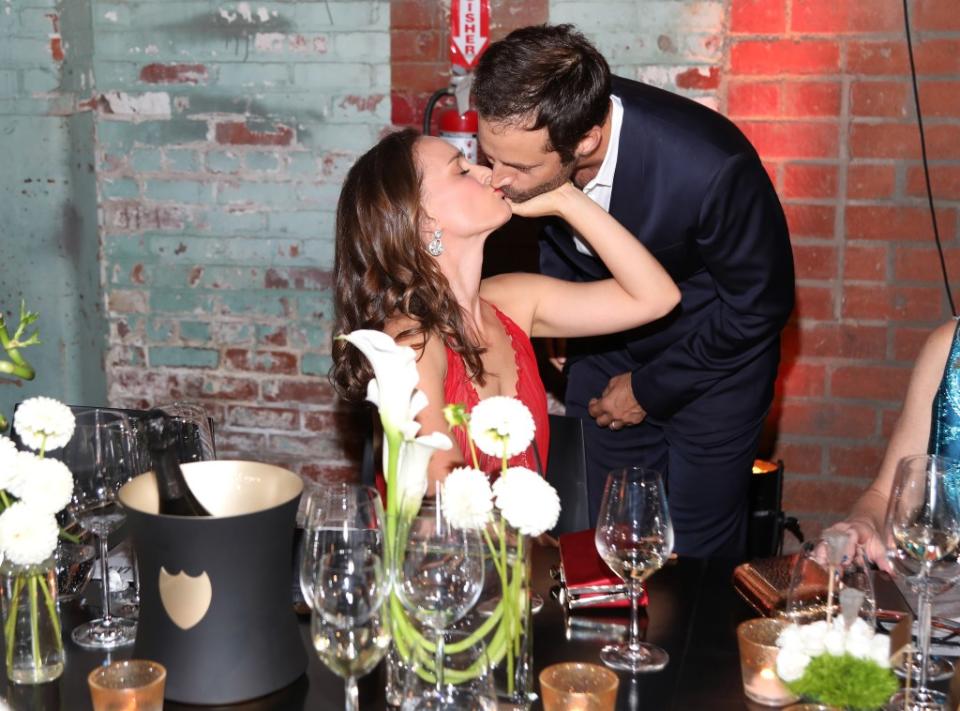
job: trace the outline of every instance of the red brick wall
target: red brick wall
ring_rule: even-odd
[[[784,359],[772,423],[778,433],[774,455],[785,459],[787,474],[785,508],[801,517],[808,535],[846,510],[873,476],[902,402],[913,360],[926,333],[949,316],[924,192],[919,143],[900,0],[731,0],[720,108],[743,128],[765,160],[788,214],[797,268],[798,313],[786,332]],[[960,250],[956,241],[960,200],[960,7],[955,0],[911,0],[910,8],[922,108],[940,229],[955,290],[960,298]]]

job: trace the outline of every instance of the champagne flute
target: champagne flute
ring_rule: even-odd
[[[345,711],[359,711],[357,677],[367,674],[377,665],[386,653],[391,640],[384,602],[389,585],[384,570],[381,558],[362,545],[355,548],[338,549],[325,553],[319,558],[311,620],[311,635],[314,647],[321,661],[336,674],[345,679]]]
[[[135,637],[136,621],[111,615],[108,558],[108,538],[124,521],[125,513],[116,496],[118,488],[141,470],[134,434],[127,417],[119,412],[94,409],[76,414],[75,436],[59,455],[74,474],[75,484],[73,498],[67,509],[83,529],[96,536],[99,542],[100,567],[103,603],[103,616],[76,627],[72,632],[72,638],[81,647],[96,649],[109,649],[133,643]]]
[[[338,483],[331,486],[316,487],[311,490],[306,501],[304,516],[304,529],[299,557],[299,581],[304,600],[312,608],[319,560],[326,554],[341,549],[355,549],[364,548],[382,559],[384,518],[381,499],[378,492],[372,487],[346,483]]]
[[[946,708],[947,695],[928,688],[928,665],[932,598],[952,585],[960,573],[957,558],[960,541],[960,502],[956,493],[960,483],[960,462],[935,455],[906,456],[898,463],[887,511],[885,529],[888,557],[894,569],[919,596],[919,615],[917,637],[919,677],[917,688],[899,691],[892,700],[895,707],[917,711],[928,711]]]
[[[444,662],[444,629],[462,618],[476,603],[483,587],[484,571],[483,546],[479,531],[457,528],[448,522],[439,503],[433,505],[425,503],[417,516],[412,519],[406,528],[405,534],[398,537],[401,547],[398,551],[399,579],[395,581],[395,589],[402,603],[420,622],[433,630],[435,639],[434,669],[435,673],[434,704],[426,698],[424,708],[446,708],[443,676]]]
[[[638,602],[643,592],[643,582],[664,564],[673,549],[673,530],[667,504],[665,489],[660,473],[640,467],[630,467],[611,472],[607,478],[599,514],[595,538],[597,549],[604,561],[627,585],[631,603],[630,634],[627,644],[609,644],[601,650],[600,659],[609,667],[634,673],[662,670],[670,660],[666,650],[639,640]]]

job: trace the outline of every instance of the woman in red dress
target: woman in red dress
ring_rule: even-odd
[[[422,434],[448,430],[441,410],[446,403],[463,403],[469,411],[479,400],[498,395],[518,397],[532,411],[537,430],[534,444],[544,459],[549,436],[545,396],[529,337],[579,337],[617,333],[665,316],[679,303],[679,290],[653,256],[602,208],[568,181],[523,202],[513,202],[490,185],[490,169],[470,163],[446,141],[404,130],[388,135],[356,162],[345,180],[337,210],[335,270],[336,334],[365,328],[382,330],[418,351],[419,388],[427,395],[430,404],[418,416]],[[556,216],[566,221],[610,273],[612,278],[588,283],[574,283],[529,273],[510,273],[481,280],[484,240],[512,216]],[[334,340],[331,377],[338,392],[348,400],[363,400],[372,371],[360,352],[343,341]],[[430,462],[430,489],[452,469],[465,463],[463,435],[458,429],[454,449],[435,453]],[[514,457],[509,464],[537,468],[530,450]],[[484,471],[499,470],[500,461],[480,461]],[[601,140],[589,133],[583,141]]]

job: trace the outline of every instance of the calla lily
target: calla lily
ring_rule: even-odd
[[[360,329],[339,337],[347,341],[359,349],[369,361],[374,372],[374,379],[368,384],[367,397],[379,410],[381,421],[386,433],[391,434],[397,432],[403,424],[412,419],[411,406],[419,376],[416,366],[416,353],[411,347],[398,345],[390,336],[380,330]]]
[[[448,436],[440,432],[434,432],[405,442],[401,451],[398,476],[399,502],[401,513],[404,518],[410,518],[417,513],[428,486],[427,470],[429,461],[434,452],[438,450],[446,451],[452,448],[452,442]]]

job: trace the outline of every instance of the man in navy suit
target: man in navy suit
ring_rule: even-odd
[[[777,196],[754,148],[735,126],[719,114],[685,97],[612,75],[602,55],[570,25],[525,27],[489,47],[478,66],[473,91],[480,118],[480,144],[493,170],[493,185],[520,202],[570,180],[606,209],[644,243],[670,273],[682,291],[681,305],[663,320],[618,336],[572,341],[567,344],[567,414],[593,420],[585,426],[591,520],[595,522],[606,474],[617,467],[642,464],[665,475],[678,552],[689,555],[739,557],[745,553],[748,486],[762,425],[771,403],[780,353],[780,333],[794,304],[794,270],[786,220]],[[585,242],[559,220],[547,225],[541,245],[541,272],[567,280],[584,281],[610,277]]]

